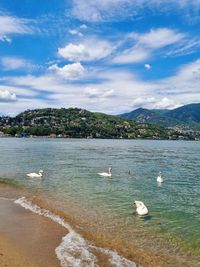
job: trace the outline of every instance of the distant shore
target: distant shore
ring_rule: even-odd
[[[103,139],[107,139],[128,140],[158,140],[175,141],[200,141],[200,138],[180,138],[170,138],[168,139],[156,137],[152,138],[153,137],[145,138],[115,138],[117,137],[109,138],[101,138],[91,137],[89,136],[84,138],[82,137],[71,137],[63,136],[57,135],[59,136],[54,135],[42,136],[18,136],[20,135],[15,136],[4,134],[6,135],[0,135],[0,138],[29,138],[27,139],[31,138],[36,139],[40,138],[47,139],[92,139],[96,140]]]

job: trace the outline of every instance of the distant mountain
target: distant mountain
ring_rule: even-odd
[[[155,109],[151,110],[142,108],[139,108],[128,113],[126,113],[119,115],[121,117],[136,121],[136,122],[141,123],[151,123],[160,125],[164,127],[176,127],[186,129],[200,130],[200,103],[196,104],[191,104],[187,105],[171,110],[166,110],[168,109],[163,110]]]
[[[139,108],[135,110],[130,112],[130,113],[121,114],[120,116],[128,119],[133,120],[139,123],[151,123],[160,125],[164,127],[167,127],[174,126],[182,124],[182,122],[175,118],[169,116],[168,114],[169,110],[151,110],[140,108]]]
[[[159,126],[144,124],[139,124],[125,118],[98,113],[91,112],[83,109],[75,108],[71,108],[67,109],[63,108],[59,109],[48,108],[44,109],[26,110],[13,118],[9,117],[4,117],[0,118],[0,130],[3,134],[18,135],[48,136],[49,135],[63,137],[90,138],[131,138],[129,139],[140,138],[169,139],[171,132],[169,130]],[[175,140],[178,136],[174,133],[173,133]]]
[[[199,124],[200,122],[200,103],[198,104],[192,104],[183,106],[167,112],[167,115],[177,119],[186,123],[195,123]]]
[[[160,125],[164,127],[176,127],[186,129],[200,130],[200,103],[196,104],[191,104],[187,105],[171,110],[151,110],[140,108],[137,109],[128,113],[125,113],[118,116],[129,119],[139,123],[151,123]]]

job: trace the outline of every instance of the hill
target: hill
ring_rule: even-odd
[[[187,105],[171,110],[151,110],[140,108],[135,110],[128,113],[122,114],[120,115],[121,117],[133,120],[139,123],[152,123],[157,124],[164,127],[170,127],[176,129],[200,130],[200,103],[196,104],[191,104]]]
[[[3,134],[16,135],[22,135],[44,136],[55,135],[61,137],[90,138],[143,138],[166,139],[170,138],[172,132],[162,127],[144,123],[140,124],[130,120],[116,116],[107,115],[102,113],[94,113],[83,109],[75,108],[71,108],[67,109],[63,108],[59,109],[48,108],[44,109],[26,110],[13,118],[7,117],[0,118],[0,130]],[[176,134],[174,133],[174,138],[177,138]]]

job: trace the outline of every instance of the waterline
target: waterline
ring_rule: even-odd
[[[109,256],[109,260],[112,265],[118,267],[136,267],[135,263],[120,256],[116,251],[112,251],[108,249],[101,248],[91,245],[89,245],[87,241],[81,236],[73,230],[71,226],[64,221],[60,216],[56,215],[50,211],[39,207],[38,205],[34,204],[25,197],[22,197],[14,201],[15,204],[18,204],[24,208],[33,212],[37,214],[48,218],[61,225],[66,228],[70,232],[65,236],[64,236],[61,243],[55,250],[57,256],[60,261],[62,267],[66,267],[70,266],[77,267],[98,267],[97,257],[89,250],[94,249]]]

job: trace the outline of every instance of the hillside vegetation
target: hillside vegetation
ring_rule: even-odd
[[[108,115],[101,113],[94,113],[83,109],[75,108],[71,108],[67,109],[63,108],[59,109],[48,108],[44,109],[26,110],[13,118],[7,117],[0,117],[0,131],[5,134],[16,135],[23,134],[37,136],[46,136],[54,134],[60,137],[92,138],[142,138],[167,139],[171,136],[172,132],[159,126],[142,123],[137,123],[122,117]],[[174,133],[174,138],[176,138],[176,134]]]
[[[200,130],[200,104],[190,104],[171,110],[151,110],[140,108],[135,110],[128,113],[122,114],[120,115],[121,117],[133,120],[139,123],[152,123],[157,124],[164,127],[170,127],[175,129],[180,128],[178,129],[183,129]]]

